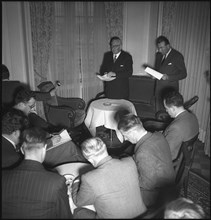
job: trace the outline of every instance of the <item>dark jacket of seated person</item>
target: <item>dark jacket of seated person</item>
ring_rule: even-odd
[[[7,109],[11,108],[14,104],[15,95],[21,87],[24,87],[30,89],[30,87],[28,84],[21,82],[17,80],[10,80],[10,74],[9,70],[6,65],[2,64],[1,66],[2,70],[2,111],[3,109],[5,113]],[[54,91],[50,92],[44,92],[34,91],[34,94],[36,98],[36,100],[41,101],[43,101],[51,99],[51,95],[52,97],[54,95]]]
[[[58,165],[62,163],[78,161],[82,162],[87,160],[83,157],[83,156],[79,147],[71,140],[67,142],[61,144],[56,147],[51,147],[54,146],[59,142],[61,137],[57,134],[55,135],[51,135],[49,131],[48,134],[47,138],[51,137],[47,148],[47,152],[44,164],[51,167]],[[35,109],[36,105],[36,101],[34,95],[34,93],[30,90],[23,88],[16,94],[15,100],[15,104],[14,108],[21,110],[26,116],[27,114],[31,126],[35,126],[40,128],[43,129],[48,130],[48,123],[38,115],[36,113]],[[46,124],[46,127],[42,126]]]
[[[2,168],[12,168],[16,166],[23,160],[23,156],[19,149],[20,137],[21,132],[24,128],[28,127],[29,123],[28,119],[27,118],[23,113],[22,111],[15,109],[10,109],[9,111],[2,116],[2,164]]]
[[[31,128],[23,131],[22,138],[22,145],[21,149],[24,155],[24,159],[19,166],[11,170],[4,170],[2,173],[2,217],[6,219],[14,218],[19,219],[69,219],[73,218],[72,214],[70,210],[69,201],[67,193],[67,188],[65,182],[65,178],[56,173],[46,170],[42,164],[45,158],[46,152],[46,135],[43,130],[36,128]]]

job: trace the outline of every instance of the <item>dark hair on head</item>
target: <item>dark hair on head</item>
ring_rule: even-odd
[[[21,103],[21,102],[25,103],[29,101],[31,98],[35,98],[35,93],[28,88],[23,86],[22,86],[20,87],[19,87],[15,96],[15,104]]]
[[[138,126],[142,126],[142,123],[139,117],[131,113],[124,115],[122,115],[118,123],[118,129],[126,132],[127,131],[132,128],[138,125]]]
[[[174,90],[172,91],[170,91],[170,92],[163,95],[163,100],[165,100],[165,104],[169,107],[171,106],[175,106],[180,107],[184,105],[184,101],[183,97],[178,91]]]
[[[20,137],[22,143],[26,143],[26,145],[30,145],[33,146],[37,144],[43,144],[45,145],[47,141],[47,132],[40,128],[36,127],[31,127],[26,129],[22,132],[21,137],[21,139]]]
[[[164,36],[160,35],[162,36],[159,36],[156,40],[156,45],[157,45],[162,42],[165,42],[165,46],[166,45],[170,44],[169,40]]]
[[[29,121],[28,119],[21,110],[15,109],[13,108],[9,110],[2,116],[2,133],[10,135],[11,134],[15,131],[20,130],[20,131],[24,130],[24,129],[29,127]]]
[[[121,42],[121,39],[119,37],[115,36],[111,38],[109,44],[111,47],[112,41],[116,40],[120,40]]]
[[[7,79],[9,79],[10,75],[9,71],[6,65],[2,64],[2,71],[1,69],[2,73],[2,80]]]

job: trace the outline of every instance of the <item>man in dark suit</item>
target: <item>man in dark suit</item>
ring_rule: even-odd
[[[199,132],[199,126],[197,118],[192,112],[190,112],[184,108],[184,101],[182,96],[179,92],[175,91],[172,91],[164,95],[164,101],[163,99],[164,106],[168,114],[174,119],[164,131],[163,133],[169,144],[171,152],[172,160],[176,159],[182,143],[191,139],[196,136]]]
[[[121,38],[114,36],[116,37],[112,37],[110,41],[110,45],[111,51],[105,53],[104,56],[102,64],[100,68],[100,75],[102,75],[107,76],[108,80],[104,81],[104,85],[105,95],[107,98],[116,99],[128,99],[129,97],[129,77],[132,75],[133,71],[133,64],[132,57],[129,53],[122,50],[122,43],[120,39]]]
[[[2,167],[3,169],[8,168],[12,168],[16,166],[23,160],[23,156],[19,150],[18,143],[19,145],[20,139],[20,135],[23,129],[27,127],[29,123],[29,122],[26,116],[20,111],[15,109],[11,109],[11,110],[6,113],[6,114],[2,116],[2,141],[1,145],[2,151]]]
[[[29,88],[29,85],[28,85],[17,80],[9,80],[10,76],[10,74],[8,68],[3,64],[1,65],[2,69],[2,108],[3,112],[5,112],[11,107],[14,105],[14,99],[15,95],[21,87],[24,87]],[[50,100],[52,96],[53,97],[55,96],[56,88],[56,87],[49,92],[44,92],[34,91],[35,97],[36,95],[36,100],[39,101]]]
[[[53,172],[48,171],[43,167],[42,163],[44,160],[46,152],[46,135],[43,130],[36,128],[31,128],[23,131],[23,143],[21,149],[24,155],[24,159],[19,166],[11,170],[4,170],[2,173],[2,217],[6,219],[14,218],[17,219],[67,219],[72,218],[72,214],[70,210],[69,202],[67,192],[67,187],[65,183],[65,178]]]
[[[164,109],[162,99],[163,94],[170,89],[174,89],[179,90],[179,80],[181,80],[187,77],[187,71],[185,66],[184,59],[183,55],[178,51],[172,48],[167,38],[163,36],[159,36],[156,40],[156,43],[158,50],[157,54],[156,52],[155,65],[155,70],[156,70],[164,75],[163,76],[160,80],[156,80],[156,88],[155,93],[157,97],[157,110]]]
[[[170,149],[168,143],[165,138],[160,132],[156,132],[152,133],[145,130],[138,116],[129,113],[120,117],[118,124],[118,128],[122,134],[125,140],[129,140],[132,144],[136,144],[134,150],[134,154],[133,156],[137,166],[139,175],[139,184],[141,191],[144,203],[148,207],[155,205],[160,205],[169,201],[177,196],[174,192],[176,193],[175,188],[175,173],[171,157]]]
[[[61,138],[59,134],[53,134],[54,132],[59,133],[58,128],[54,127],[51,125],[37,114],[35,110],[36,102],[34,94],[34,92],[28,89],[23,87],[23,88],[19,90],[15,97],[15,103],[14,108],[22,111],[28,118],[31,126],[37,127],[42,129],[46,131],[49,139],[48,148],[44,164],[49,166],[52,167],[62,163],[68,162],[79,161],[81,162],[86,160],[83,156],[81,151],[79,147],[71,140],[56,147],[49,150],[49,147],[56,144],[60,141]]]
[[[124,158],[120,160],[119,159],[115,159],[108,155],[107,149],[105,143],[100,138],[96,137],[85,140],[82,144],[82,151],[84,156],[95,168],[95,169],[81,176],[81,182],[79,178],[74,179],[72,189],[72,195],[73,201],[77,207],[74,211],[74,218],[108,218],[112,219],[119,218],[134,218],[146,211],[146,208],[143,202],[139,186],[138,175],[136,165],[131,157]],[[96,212],[81,206],[86,206],[87,205],[94,205]]]

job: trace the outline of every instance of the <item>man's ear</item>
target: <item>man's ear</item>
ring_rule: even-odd
[[[21,133],[20,130],[17,130],[13,132],[14,135],[18,138],[19,138]]]
[[[23,155],[24,155],[24,152],[23,147],[27,144],[23,143],[20,149]]]

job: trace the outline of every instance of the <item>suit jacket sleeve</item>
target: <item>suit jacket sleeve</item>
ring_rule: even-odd
[[[83,176],[82,174],[81,178],[81,182],[74,183],[72,187],[72,195],[73,201],[75,204],[75,205],[80,207],[82,206],[89,205],[93,205],[95,200],[95,195],[90,184],[88,182],[84,174]]]
[[[139,176],[139,182],[140,188],[149,189],[149,190],[155,188],[156,181],[155,180],[155,174],[151,171],[155,170],[156,165],[157,167],[156,160],[150,152],[151,151],[145,151],[143,155],[143,153],[139,153],[135,155],[135,161],[137,165]]]
[[[163,74],[167,74],[169,78],[168,81],[176,81],[181,80],[187,77],[187,71],[185,66],[184,59],[183,55],[177,51],[176,52],[173,48],[163,65],[161,65],[162,55],[159,53],[156,54],[155,69]]]
[[[28,117],[31,125],[34,126],[39,127],[47,131],[48,131],[48,130],[50,126],[50,124],[48,123],[42,118],[36,114],[34,113],[29,113]]]
[[[57,202],[56,207],[57,218],[66,219],[73,219],[73,216],[70,209],[69,200],[67,193],[67,188],[63,179],[62,181],[60,181],[58,188],[56,202]]]
[[[181,145],[183,141],[182,139],[183,135],[179,132],[184,132],[183,130],[181,131],[181,128],[177,126],[173,125],[170,124],[165,130],[164,133],[164,135],[167,140],[169,144],[172,158],[173,161],[176,158],[179,151]]]

